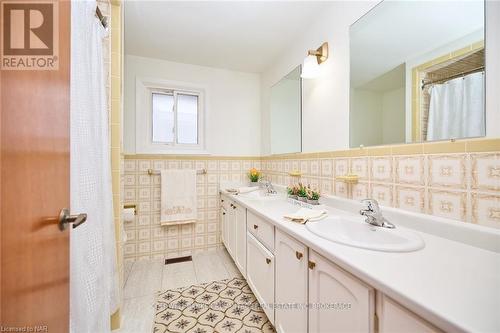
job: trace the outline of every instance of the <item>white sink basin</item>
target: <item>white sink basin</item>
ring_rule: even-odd
[[[363,221],[363,217],[358,218],[349,216],[333,216],[316,222],[310,222],[306,223],[306,228],[313,233],[325,239],[342,244],[355,247],[379,251],[392,252],[407,252],[416,251],[422,249],[425,244],[421,237],[417,234],[408,230],[402,229],[397,226],[393,229],[372,226]]]
[[[281,197],[277,194],[269,194],[264,191],[258,190],[256,191],[255,191],[244,193],[239,194],[240,197],[249,199],[260,200],[266,200],[264,201],[280,199]]]

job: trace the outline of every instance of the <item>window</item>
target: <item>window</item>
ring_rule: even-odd
[[[197,153],[205,154],[204,145],[204,89],[185,83],[152,79],[144,79],[136,78],[136,152],[141,153],[185,153],[190,154]]]
[[[153,90],[151,94],[152,100],[152,139],[153,143],[159,143],[177,145],[194,145],[198,144],[198,117],[199,99],[198,94],[185,92],[171,91],[159,91]]]

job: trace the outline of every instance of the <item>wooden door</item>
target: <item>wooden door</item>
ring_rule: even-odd
[[[1,327],[31,327],[43,332],[45,325],[48,332],[69,332],[69,230],[60,231],[58,227],[58,216],[62,208],[70,206],[69,184],[70,171],[69,164],[70,64],[70,1],[60,1],[59,9],[59,70],[45,70],[1,71],[1,155],[1,265]]]
[[[278,333],[291,333],[295,332],[300,333],[308,331],[308,311],[306,306],[308,302],[308,258],[307,247],[276,228],[276,233],[275,260],[276,264],[275,273],[276,277],[275,286],[275,299],[277,306],[275,312],[275,327]]]
[[[375,314],[374,291],[372,288],[315,252],[310,250],[309,257],[309,303],[311,306],[309,310],[309,332],[342,333],[350,332],[369,333],[374,332],[374,318]]]

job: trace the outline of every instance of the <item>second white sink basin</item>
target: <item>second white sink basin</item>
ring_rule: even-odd
[[[397,226],[393,229],[373,226],[363,221],[362,217],[358,218],[347,216],[332,216],[319,221],[306,223],[306,228],[313,233],[325,239],[335,242],[355,247],[373,250],[389,252],[407,252],[416,251],[422,249],[425,244],[422,238],[418,234],[408,230],[404,230]]]

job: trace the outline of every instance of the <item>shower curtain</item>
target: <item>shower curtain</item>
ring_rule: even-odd
[[[451,80],[443,84],[436,84],[430,88],[430,103],[428,123],[427,140],[442,140],[456,138],[485,136],[485,123],[484,100],[485,96],[484,83],[484,76],[482,72],[467,75],[464,77]]]
[[[86,212],[88,216],[87,222],[70,232],[70,331],[76,333],[88,332],[97,333],[110,331],[110,316],[118,308],[118,281],[112,203],[109,122],[102,44],[107,32],[95,16],[96,1],[72,1],[71,8],[71,104],[70,116],[71,150],[70,166],[71,212]]]

